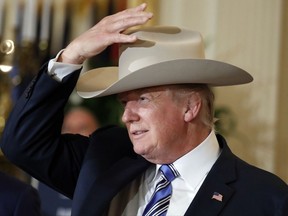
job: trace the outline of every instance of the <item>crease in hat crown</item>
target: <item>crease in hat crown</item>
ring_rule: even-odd
[[[119,60],[118,67],[112,67],[96,68],[81,74],[76,87],[78,94],[84,98],[99,97],[118,93],[139,88],[149,87],[157,85],[184,83],[204,83],[216,86],[233,85],[247,83],[253,80],[252,76],[242,69],[226,63],[205,59],[203,38],[199,32],[173,26],[154,26],[152,27],[144,27],[126,32],[126,34],[136,34],[138,39],[135,43],[120,44],[119,49]]]
[[[120,46],[119,51],[121,54],[119,58],[119,78],[123,78],[130,73],[149,66],[163,62],[179,59],[188,59],[192,58],[197,59],[205,59],[204,50],[202,41],[202,37],[199,32],[193,31],[188,31],[186,32],[176,27],[168,26],[160,26],[158,27],[147,27],[142,29],[137,32],[134,31],[138,38],[138,42],[131,44],[127,44]]]

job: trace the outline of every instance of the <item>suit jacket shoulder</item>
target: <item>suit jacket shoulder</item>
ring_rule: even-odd
[[[186,215],[190,215],[192,213],[201,216],[213,216],[217,215],[226,216],[241,216],[245,215],[250,216],[284,216],[288,215],[288,185],[278,177],[273,174],[253,166],[240,159],[232,153],[223,137],[219,135],[217,137],[222,150],[221,154],[211,169],[191,205],[188,210]]]

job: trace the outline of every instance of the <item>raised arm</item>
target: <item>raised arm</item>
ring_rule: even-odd
[[[55,74],[48,70],[47,63],[43,66],[38,74],[30,84],[13,109],[8,120],[2,136],[1,145],[2,150],[7,158],[33,176],[46,183],[68,196],[72,196],[80,170],[82,161],[89,143],[89,138],[78,135],[62,135],[61,130],[63,118],[63,111],[68,99],[76,84],[80,71],[72,69],[71,65],[81,65],[85,60],[102,52],[108,46],[114,43],[123,43],[132,42],[136,40],[135,36],[130,36],[123,34],[123,31],[128,28],[146,23],[152,17],[151,13],[145,12],[146,4],[141,4],[140,6],[126,10],[104,18],[98,23],[90,29],[72,41],[64,50],[56,61],[62,62],[61,68],[70,71],[63,79],[55,79]],[[57,71],[57,63],[56,66],[52,69]]]

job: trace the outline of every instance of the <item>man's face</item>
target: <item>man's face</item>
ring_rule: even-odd
[[[173,99],[172,91],[164,87],[155,87],[136,90],[119,94],[119,99],[124,107],[124,111],[122,119],[128,129],[129,135],[134,147],[134,151],[151,162],[158,163],[168,163],[175,159],[175,155],[179,155],[179,153],[185,144],[183,141],[185,136],[187,133],[187,124],[184,120],[185,109],[187,108],[187,103],[184,99],[180,101]]]
[[[92,114],[85,110],[78,108],[80,109],[75,109],[71,111],[65,116],[62,127],[62,133],[66,133],[79,134],[86,136],[88,136],[92,133],[98,128],[98,124],[96,120]]]

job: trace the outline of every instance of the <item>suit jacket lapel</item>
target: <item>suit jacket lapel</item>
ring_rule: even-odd
[[[230,150],[227,145],[225,141],[221,136],[217,136],[221,148],[222,146],[222,152],[218,159],[213,166],[202,185],[190,206],[189,207],[185,215],[210,216],[214,216],[219,215],[224,206],[228,203],[234,192],[234,189],[229,186],[229,182],[230,183],[236,180],[236,162],[235,157]],[[215,198],[213,198],[214,193],[218,193]]]

